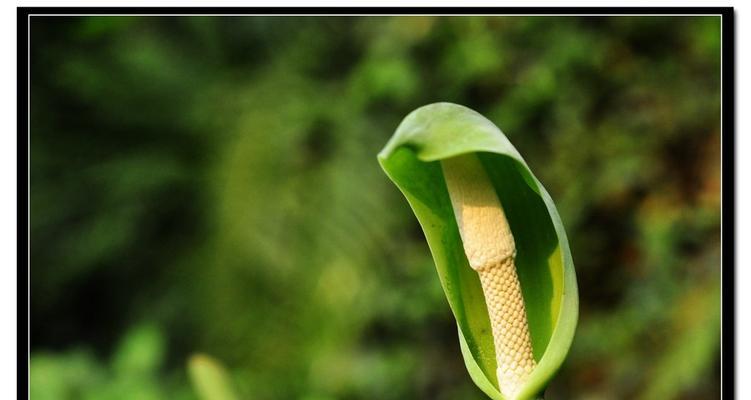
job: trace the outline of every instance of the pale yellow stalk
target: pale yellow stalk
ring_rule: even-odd
[[[442,160],[441,164],[466,256],[471,267],[478,272],[489,313],[496,354],[499,389],[506,398],[513,399],[524,382],[535,366],[525,307],[514,261],[516,254],[515,242],[501,204],[487,174],[476,155],[470,154]]]

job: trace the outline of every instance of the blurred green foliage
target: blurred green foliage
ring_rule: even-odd
[[[719,396],[720,119],[720,17],[31,17],[31,398],[36,399],[199,399],[189,382],[187,362],[193,352],[207,352],[224,364],[241,399],[483,399],[463,367],[454,323],[440,288],[423,235],[405,202],[381,171],[374,157],[409,110],[434,101],[462,103],[486,115],[503,129],[555,199],[568,233],[580,285],[580,323],[569,358],[547,392],[550,399],[705,399]]]
[[[33,355],[30,373],[30,382],[33,398],[42,400],[73,399],[93,400],[98,399],[141,399],[145,400],[170,398],[175,399],[193,399],[192,393],[183,386],[184,374],[180,371],[164,374],[159,371],[163,366],[163,359],[165,343],[162,333],[153,325],[143,324],[135,327],[127,333],[114,350],[111,359],[107,361],[99,360],[87,348],[55,353],[37,352]]]
[[[208,400],[236,400],[237,397],[232,388],[232,382],[226,370],[215,360],[207,355],[198,354],[191,357],[188,364],[191,380],[201,399]]]

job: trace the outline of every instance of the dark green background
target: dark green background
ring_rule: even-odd
[[[405,201],[380,169],[375,157],[407,112],[437,100],[467,105],[494,120],[517,147],[556,202],[567,230],[580,284],[580,323],[569,357],[548,391],[548,399],[706,399],[719,397],[720,121],[720,17],[96,17],[31,17],[31,399],[197,399],[187,378],[186,359],[195,352],[208,353],[225,364],[242,399],[483,399],[467,375],[460,355],[455,325],[442,292],[423,236]]]

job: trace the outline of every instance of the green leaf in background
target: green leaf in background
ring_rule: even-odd
[[[506,214],[517,248],[516,265],[525,305],[536,366],[515,398],[528,399],[540,396],[550,380],[562,364],[572,342],[578,316],[578,294],[574,267],[562,221],[550,196],[531,171],[519,153],[496,125],[472,109],[449,103],[437,103],[418,108],[405,118],[378,157],[381,166],[406,197],[423,229],[435,263],[442,286],[458,325],[460,343],[466,366],[474,382],[490,397],[497,400],[505,400],[497,387],[495,350],[488,313],[478,274],[468,265],[439,160],[466,154],[475,153],[486,171]]]
[[[115,372],[122,375],[152,375],[160,368],[164,358],[165,348],[165,339],[157,326],[150,324],[141,324],[132,329],[121,341],[112,361],[112,366]]]
[[[100,358],[92,351],[84,346],[76,347],[57,353],[48,352],[33,354],[30,361],[30,398],[36,400],[120,400],[125,399],[156,400],[169,398],[171,400],[195,400],[195,395],[184,386],[177,376],[164,372],[164,356],[167,349],[167,342],[159,325],[149,322],[138,322],[134,327],[124,333],[111,357],[107,359]]]
[[[237,400],[238,398],[233,391],[229,376],[224,368],[215,359],[203,354],[194,354],[188,362],[188,368],[191,381],[201,400]]]

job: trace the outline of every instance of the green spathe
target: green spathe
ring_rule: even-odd
[[[463,106],[449,103],[435,103],[418,108],[405,118],[378,157],[383,169],[406,197],[424,231],[440,280],[457,323],[462,352],[466,366],[474,382],[490,397],[497,400],[505,400],[497,388],[495,352],[488,314],[478,274],[468,265],[439,161],[457,155],[475,153],[484,167],[504,208],[517,248],[516,264],[526,308],[535,361],[537,365],[518,394],[517,399],[529,399],[539,397],[564,360],[572,341],[578,317],[578,294],[573,262],[561,219],[550,196],[533,174],[519,153],[497,126],[477,112]]]

